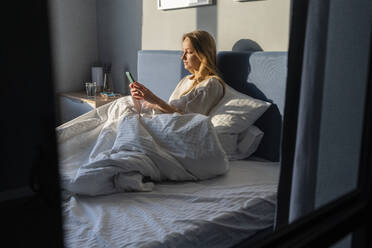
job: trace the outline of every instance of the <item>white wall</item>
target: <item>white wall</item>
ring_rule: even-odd
[[[143,5],[142,49],[164,49],[179,50],[180,48],[182,34],[197,29],[203,29],[210,32],[215,36],[218,50],[231,50],[235,43],[241,39],[250,39],[256,42],[266,51],[287,51],[289,38],[290,0],[272,0],[260,1],[238,2],[231,0],[222,0],[216,1],[216,5],[206,6],[195,8],[168,10],[157,10],[157,0],[144,0]]]
[[[182,34],[195,29],[196,25],[196,9],[192,8],[172,10],[167,11],[157,10],[157,0],[153,1],[143,1],[142,36],[142,49],[147,50],[147,49],[172,50],[180,50],[181,38]]]
[[[50,18],[50,27],[53,68],[55,87],[56,92],[64,92],[80,90],[84,89],[83,85],[85,81],[89,81],[91,78],[90,66],[98,60],[98,52],[96,22],[96,0],[49,0]]]

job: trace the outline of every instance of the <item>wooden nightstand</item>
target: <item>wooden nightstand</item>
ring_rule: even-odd
[[[81,91],[82,92],[74,92],[60,93],[58,98],[59,102],[59,121],[58,125],[62,124],[79,116],[96,108],[113,101],[123,96],[116,97],[111,97],[107,99],[102,98],[99,94],[94,98],[88,98],[85,92]]]

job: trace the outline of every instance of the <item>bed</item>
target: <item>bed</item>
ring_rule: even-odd
[[[63,205],[65,247],[231,247],[263,230],[272,229],[275,221],[276,194],[279,177],[280,163],[280,136],[284,99],[286,76],[286,60],[287,56],[285,52],[218,52],[218,64],[222,77],[231,87],[240,92],[265,101],[272,102],[270,106],[254,124],[263,131],[264,136],[254,154],[247,159],[230,161],[229,171],[224,175],[205,180],[189,182],[157,182],[151,192],[126,192],[97,196],[74,195],[66,198]],[[187,74],[180,61],[181,51],[143,51],[138,52],[138,81],[143,83],[161,98],[167,99],[179,80]]]

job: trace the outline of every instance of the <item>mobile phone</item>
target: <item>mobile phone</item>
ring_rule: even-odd
[[[127,77],[131,84],[132,83],[136,80],[134,80],[132,74],[128,71],[127,70],[126,75]]]
[[[141,115],[142,104],[141,101],[138,100],[132,97],[133,101],[134,107],[139,115]],[[130,83],[133,83],[134,81],[132,74],[128,71],[127,70],[126,75]]]

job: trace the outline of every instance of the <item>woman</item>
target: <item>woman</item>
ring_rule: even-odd
[[[183,53],[182,58],[185,68],[190,71],[191,75],[185,77],[177,86],[170,98],[169,104],[163,101],[140,83],[135,82],[130,85],[132,97],[138,100],[144,100],[147,105],[164,113],[201,113],[193,115],[157,115],[153,118],[138,118],[131,110],[130,97],[124,97],[90,112],[86,115],[79,117],[58,129],[59,140],[60,162],[63,189],[78,194],[97,195],[128,191],[148,191],[153,189],[153,182],[169,180],[176,181],[202,180],[226,173],[229,167],[226,155],[222,149],[209,118],[205,117],[224,95],[224,83],[216,73],[216,49],[214,39],[205,31],[195,31],[184,35],[182,41]]]
[[[182,38],[182,47],[183,53],[181,59],[183,60],[184,66],[191,74],[182,79],[177,86],[171,96],[168,103],[164,101],[155,95],[148,89],[140,83],[136,82],[130,84],[131,95],[136,99],[145,101],[147,106],[165,113],[198,113],[207,115],[214,105],[215,106],[224,95],[225,87],[223,80],[217,75],[216,54],[216,46],[213,38],[207,31],[196,31],[184,34]]]

